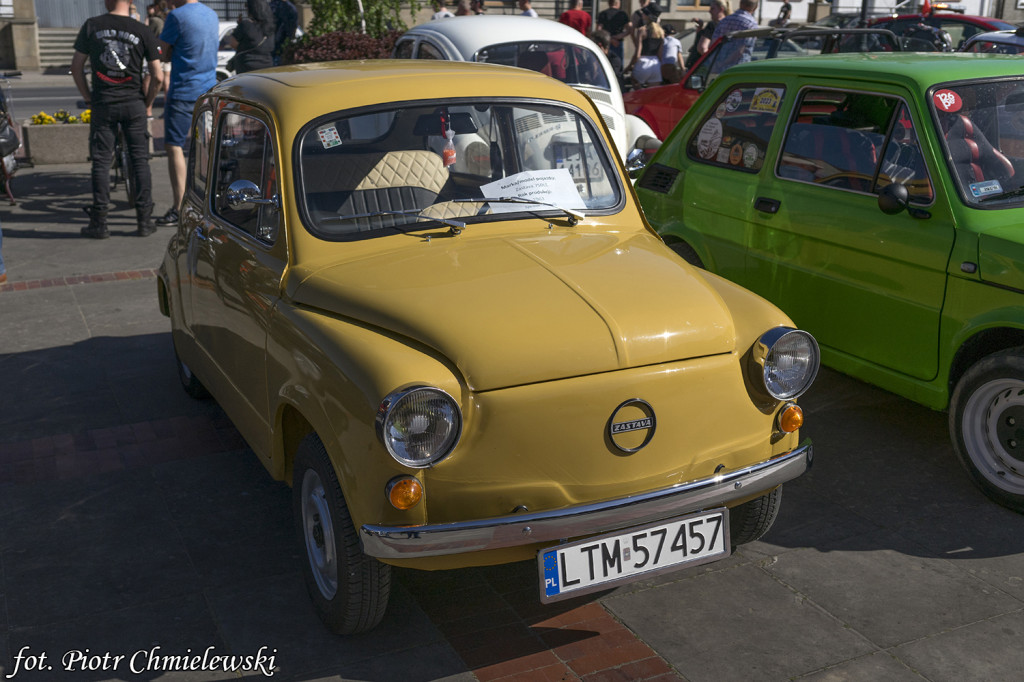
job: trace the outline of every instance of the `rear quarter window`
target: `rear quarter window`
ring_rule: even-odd
[[[715,105],[710,115],[704,120],[688,143],[687,153],[690,158],[701,163],[754,173],[761,169],[772,132],[776,124],[785,93],[785,88],[779,85],[740,85],[727,92]]]

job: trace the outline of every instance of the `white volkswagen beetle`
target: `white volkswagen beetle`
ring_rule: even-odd
[[[597,107],[623,159],[635,148],[643,149],[658,144],[656,135],[642,119],[626,114],[620,86],[607,58],[596,44],[578,31],[560,23],[545,19],[506,15],[502,16],[470,16],[431,21],[411,28],[399,38],[391,55],[395,58],[486,62],[527,68],[544,73],[564,82],[587,95]]]

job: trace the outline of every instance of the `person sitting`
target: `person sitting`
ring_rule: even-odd
[[[660,8],[656,3],[648,2],[639,13],[643,15],[643,22],[634,34],[635,51],[629,67],[633,88],[639,88],[661,84],[662,79],[661,70],[661,53],[664,42],[665,34],[658,20],[660,13]]]

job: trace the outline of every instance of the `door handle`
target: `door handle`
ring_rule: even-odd
[[[777,213],[780,207],[780,201],[764,197],[759,197],[755,203],[755,209],[761,212],[772,214]]]

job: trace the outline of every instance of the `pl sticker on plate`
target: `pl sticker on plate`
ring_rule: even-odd
[[[317,132],[320,140],[324,148],[327,149],[343,144],[336,127],[333,125],[329,125],[318,129]]]
[[[979,198],[996,194],[1001,194],[1003,190],[999,181],[997,180],[991,180],[975,183],[971,183],[969,186],[970,191],[975,198]]]
[[[960,111],[963,103],[959,95],[952,90],[944,89],[937,92],[933,95],[933,101],[934,105],[938,110],[949,113],[954,113]]]

